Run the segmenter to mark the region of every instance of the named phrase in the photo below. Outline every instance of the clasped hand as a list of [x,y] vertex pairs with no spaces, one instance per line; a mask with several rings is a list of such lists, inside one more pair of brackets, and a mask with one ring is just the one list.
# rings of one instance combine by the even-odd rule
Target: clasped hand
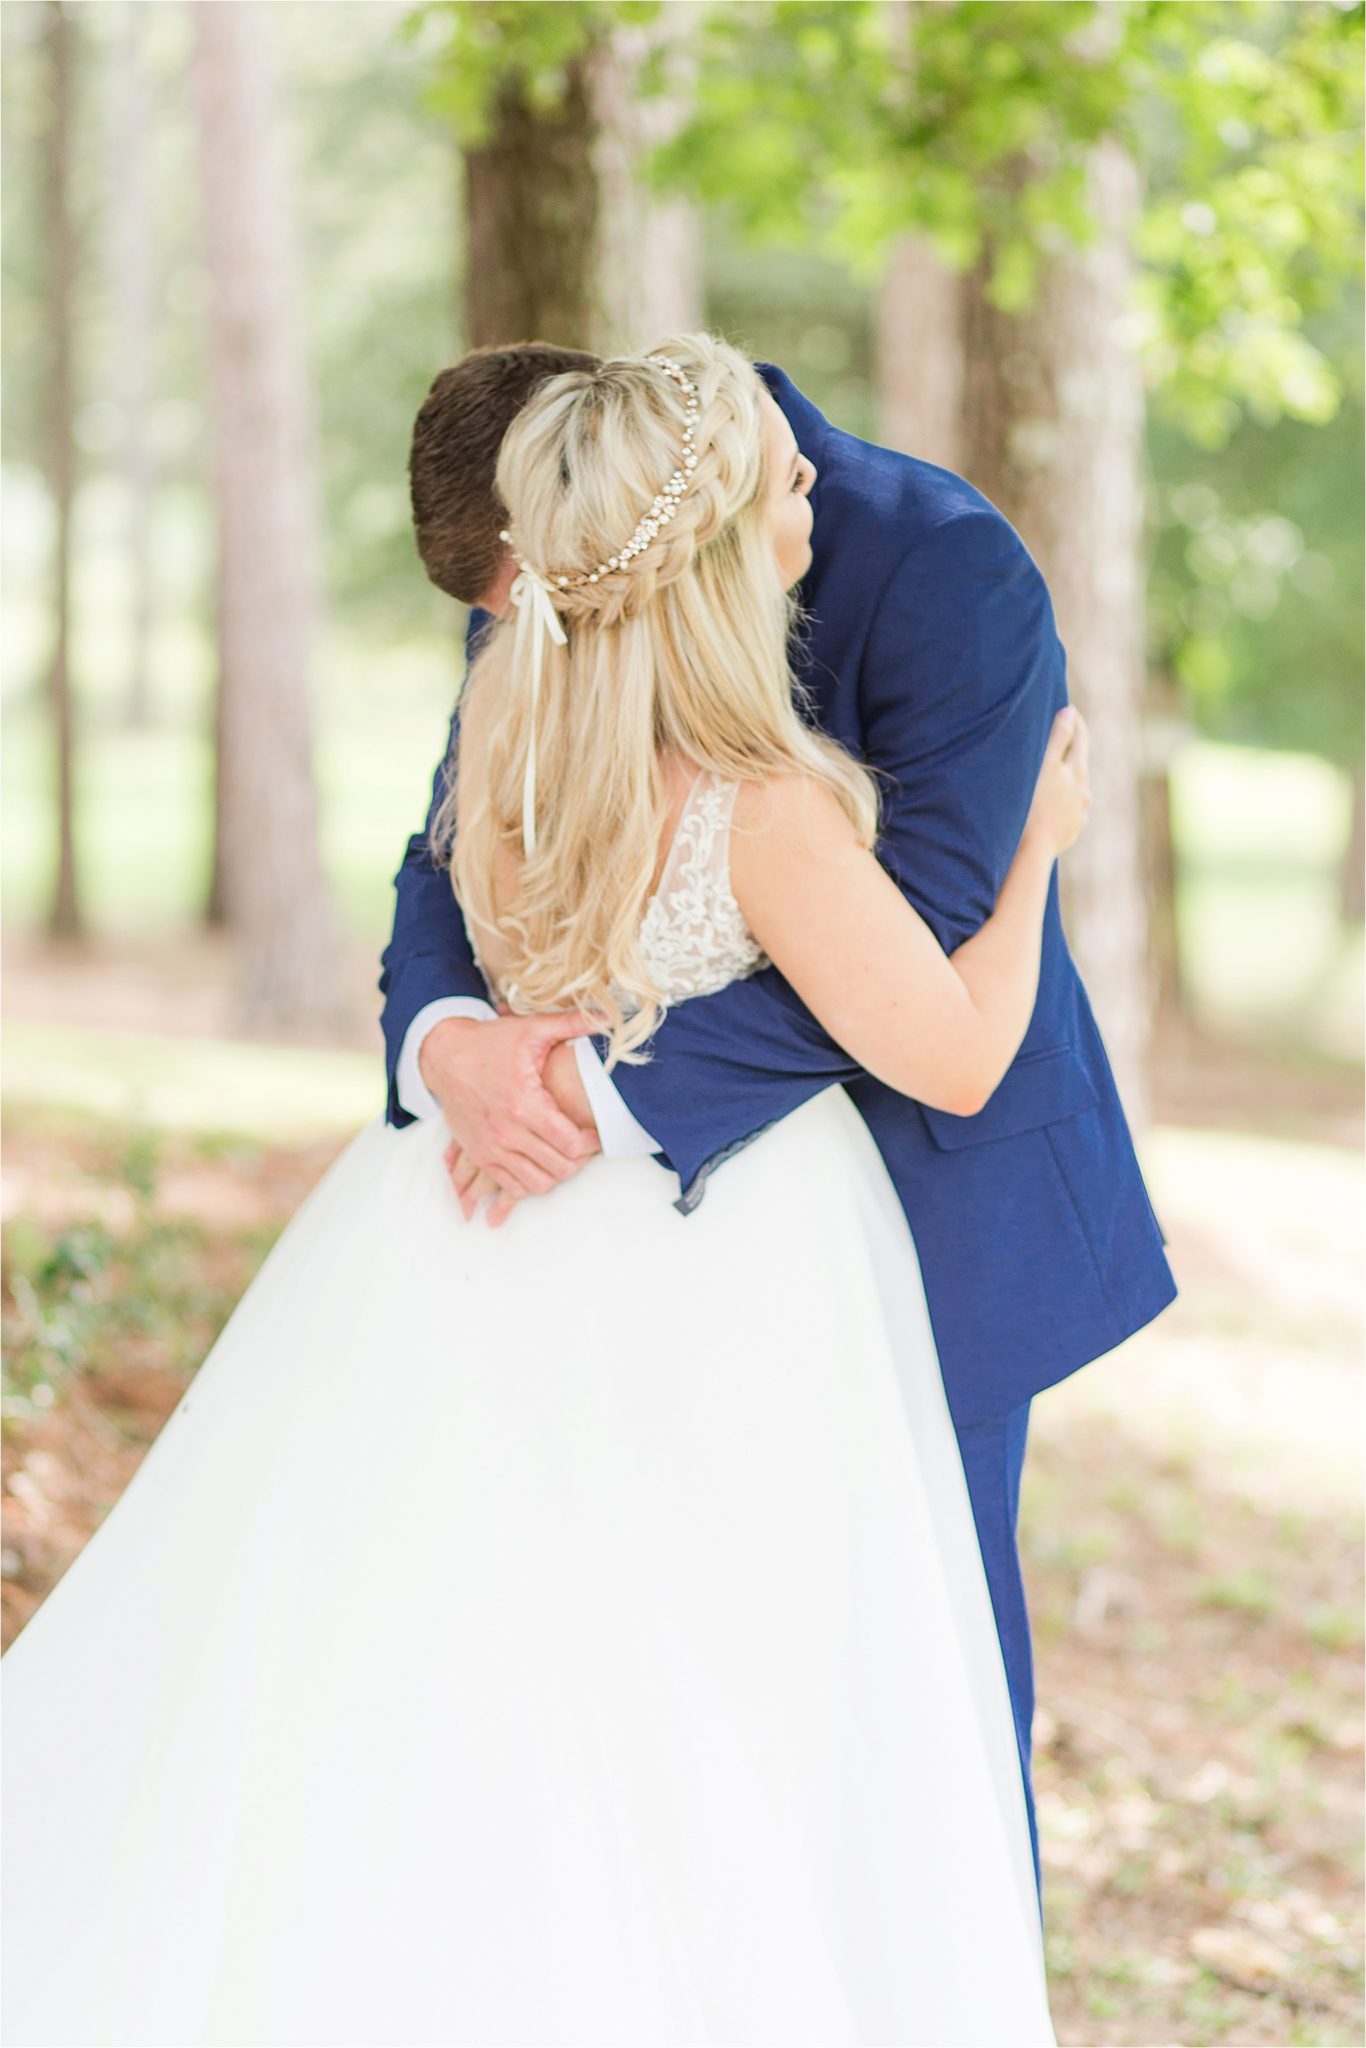
[[488,1226],[500,1227],[523,1197],[545,1193],[578,1172],[601,1148],[571,1040],[603,1029],[602,1020],[580,1011],[527,1017],[510,1015],[504,1005],[495,1019],[447,1018],[433,1027],[422,1043],[418,1062],[423,1079],[440,1106],[452,1138],[442,1155],[464,1217],[471,1221],[486,1200]]

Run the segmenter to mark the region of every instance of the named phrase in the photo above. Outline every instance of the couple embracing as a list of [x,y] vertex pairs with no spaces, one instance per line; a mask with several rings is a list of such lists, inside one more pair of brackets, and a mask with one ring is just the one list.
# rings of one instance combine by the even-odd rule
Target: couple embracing
[[1015,1530],[1030,1399],[1152,1320],[1176,1293],[1103,1047],[1059,924],[1056,864],[1085,825],[1088,757],[1042,579],[1011,526],[961,478],[838,431],[776,370],[703,333],[608,361],[538,344],[475,353],[439,376],[418,418],[411,468],[419,547],[434,582],[474,606],[469,667],[425,829],[409,843],[382,978],[390,1096],[293,1217],[122,1499],[6,1657],[11,2042],[920,2044],[924,2048],[1050,2044],[1029,1752],[1033,1670]]

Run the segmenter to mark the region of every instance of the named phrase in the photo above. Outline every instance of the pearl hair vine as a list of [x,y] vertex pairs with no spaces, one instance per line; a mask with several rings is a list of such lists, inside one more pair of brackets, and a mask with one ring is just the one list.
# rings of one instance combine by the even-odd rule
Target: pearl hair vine
[[[661,353],[645,359],[653,366],[659,368],[676,383],[686,398],[680,462],[638,523],[626,544],[591,571],[545,577],[519,554],[515,557],[523,570],[535,575],[552,590],[573,588],[596,583],[614,571],[627,567],[631,561],[645,550],[674,517],[680,501],[691,482],[698,460],[693,441],[700,408],[698,388],[674,359]],[[511,547],[511,530],[503,529],[498,538]]]
[[[645,359],[676,382],[686,399],[680,463],[641,519],[626,545],[593,570],[549,578],[512,548],[521,572],[511,585],[510,598],[516,614],[514,658],[519,667],[525,662],[530,684],[530,702],[523,781],[522,830],[524,852],[529,858],[536,850],[537,726],[545,641],[567,645],[567,636],[553,602],[556,592],[599,582],[604,576],[626,567],[647,548],[672,519],[698,465],[694,442],[700,407],[697,387],[674,359],[661,353]],[[498,538],[511,548],[512,533],[504,528]]]

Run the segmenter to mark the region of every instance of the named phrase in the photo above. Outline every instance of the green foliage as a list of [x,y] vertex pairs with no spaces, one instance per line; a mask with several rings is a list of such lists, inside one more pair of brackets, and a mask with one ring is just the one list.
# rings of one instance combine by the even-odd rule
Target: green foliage
[[[119,1255],[118,1239],[101,1219],[73,1222],[51,1236],[30,1225],[6,1249],[6,1414],[47,1406],[73,1373],[81,1371],[90,1358],[92,1338],[107,1318]],[[136,1320],[135,1304],[122,1304],[121,1321]]]
[[476,145],[486,139],[499,93],[511,87],[535,110],[550,114],[564,102],[570,68],[619,25],[650,22],[659,12],[659,0],[433,0],[414,9],[404,22],[404,31],[431,59],[433,68],[424,103],[433,111],[447,118],[464,146]]
[[1028,305],[1048,254],[1092,238],[1086,159],[1102,136],[1114,135],[1136,155],[1150,195],[1138,245],[1144,268],[1135,320],[1153,384],[1183,428],[1209,445],[1228,435],[1243,407],[1259,418],[1327,419],[1340,397],[1336,369],[1304,332],[1303,317],[1359,269],[1361,154],[1361,9],[1311,0],[1292,6],[1215,0],[1099,7],[1094,0],[996,6],[972,0],[900,10],[869,0],[819,5],[772,0],[701,17],[696,115],[659,154],[656,173],[730,213],[751,237],[837,253],[863,278],[876,276],[895,237],[923,233],[954,268],[986,264],[989,292],[1006,311]]
[[[75,1219],[51,1231],[26,1218],[6,1232],[3,1295],[5,1382],[1,1411],[7,1424],[24,1423],[81,1397],[85,1378],[124,1363],[161,1366],[182,1377],[198,1366],[233,1305],[245,1276],[224,1270],[224,1261],[205,1258],[203,1226],[166,1211],[159,1202],[160,1135],[141,1127],[114,1128],[96,1148],[97,1166],[109,1206],[132,1200],[117,1228],[100,1215]],[[253,1271],[274,1233],[236,1232],[235,1247]],[[81,1142],[89,1150],[88,1128]]]
[[[878,272],[889,240],[912,230],[928,235],[948,263],[966,268],[992,245],[998,289],[1017,293],[1033,246],[1062,232],[1083,240],[1090,232],[1082,178],[1085,151],[1111,126],[1119,98],[1118,58],[1105,52],[1089,63],[1068,51],[1071,40],[1092,25],[1091,0],[1017,0],[1007,9],[975,0],[905,12],[871,0],[835,0],[835,4],[777,3],[710,11],[702,22],[697,115],[660,155],[661,174],[687,183],[712,203],[731,209],[756,236],[814,243],[838,252],[869,276]],[[1032,172],[1027,200],[1013,167],[1027,157]]]
[[1169,416],[1156,419],[1150,432],[1154,541],[1148,587],[1149,635],[1153,661],[1181,679],[1205,732],[1223,739],[1316,752],[1350,771],[1358,767],[1365,737],[1360,679],[1366,654],[1361,546],[1362,487],[1360,453],[1363,425],[1359,310],[1351,306],[1312,323],[1313,343],[1340,375],[1344,397],[1331,432],[1290,417],[1267,425],[1244,418],[1220,450],[1195,448]]
[[1153,186],[1138,241],[1146,272],[1140,289],[1150,326],[1149,368],[1165,414],[1204,446],[1224,442],[1243,408],[1263,424],[1283,415],[1319,424],[1335,412],[1341,387],[1333,360],[1305,333],[1304,321],[1333,300],[1360,268],[1361,122],[1361,9],[1318,4],[1291,6],[1204,5],[1156,9],[1149,54],[1151,115],[1146,128]]
[[[754,351],[781,362],[842,425],[877,435],[871,299],[887,239],[918,222],[953,262],[990,262],[998,298],[1021,304],[1047,251],[1090,232],[1081,162],[1108,120],[1139,157],[1147,184],[1137,318],[1153,385],[1153,655],[1191,688],[1202,729],[1221,738],[1314,749],[1347,766],[1360,746],[1360,323],[1342,312],[1357,257],[1360,8],[1169,1],[1104,10],[1124,31],[1097,53],[1093,4],[936,4],[914,9],[911,53],[895,44],[896,9],[855,0],[687,9],[698,73],[697,120],[654,169],[706,195],[707,318]],[[591,37],[652,21],[656,5],[498,3],[399,10],[362,5],[317,10],[272,9],[287,160],[299,219],[301,302],[322,472],[328,609],[339,630],[318,659],[319,729],[334,864],[368,931],[387,915],[387,879],[443,733],[460,614],[425,581],[413,552],[405,471],[412,420],[434,372],[463,348],[458,137],[476,128],[499,77],[518,75],[552,98]],[[187,10],[144,8],[158,298],[151,435],[157,472],[155,700],[166,729],[117,754],[92,737],[82,800],[106,899],[162,918],[198,870],[207,760],[178,730],[202,723],[211,679],[212,547],[206,512],[204,293]],[[84,255],[78,311],[80,493],[76,670],[83,714],[92,725],[117,716],[129,622],[108,281],[107,97],[118,9],[79,13],[74,189]],[[32,688],[48,645],[46,495],[36,475],[44,429],[43,214],[35,160],[45,92],[38,8],[4,8],[5,456],[10,499],[8,685]],[[46,824],[47,758],[12,718],[9,810],[14,910],[24,913]],[[377,757],[355,739],[378,709],[405,744]],[[152,842],[178,849],[164,869],[143,854]],[[182,780],[163,775],[162,744],[173,751]]]
[[45,224],[38,200],[36,169],[49,112],[50,87],[42,44],[43,19],[39,9],[7,10],[0,18],[4,39],[4,118],[0,125],[1,166],[0,197],[4,255],[6,403],[3,416],[3,450],[6,463],[28,456],[37,447],[44,420],[45,379],[50,355],[45,334]]
[[1257,1616],[1275,1613],[1277,1604],[1277,1585],[1269,1573],[1256,1567],[1245,1567],[1220,1576],[1197,1582],[1194,1590],[1197,1599],[1204,1605]]

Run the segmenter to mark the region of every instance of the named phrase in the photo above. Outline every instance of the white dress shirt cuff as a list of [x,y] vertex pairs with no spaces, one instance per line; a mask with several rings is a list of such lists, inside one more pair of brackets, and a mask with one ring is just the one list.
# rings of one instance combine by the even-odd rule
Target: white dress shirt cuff
[[419,1065],[419,1053],[424,1039],[437,1023],[449,1017],[494,1018],[498,1013],[490,1002],[475,998],[448,997],[434,1000],[422,1008],[413,1019],[405,1035],[395,1073],[396,1096],[401,1107],[414,1117],[423,1118],[441,1114],[440,1106],[422,1078]]
[[657,1153],[663,1149],[637,1120],[606,1073],[590,1036],[582,1036],[573,1040],[579,1072],[598,1131],[604,1156],[612,1159]]

